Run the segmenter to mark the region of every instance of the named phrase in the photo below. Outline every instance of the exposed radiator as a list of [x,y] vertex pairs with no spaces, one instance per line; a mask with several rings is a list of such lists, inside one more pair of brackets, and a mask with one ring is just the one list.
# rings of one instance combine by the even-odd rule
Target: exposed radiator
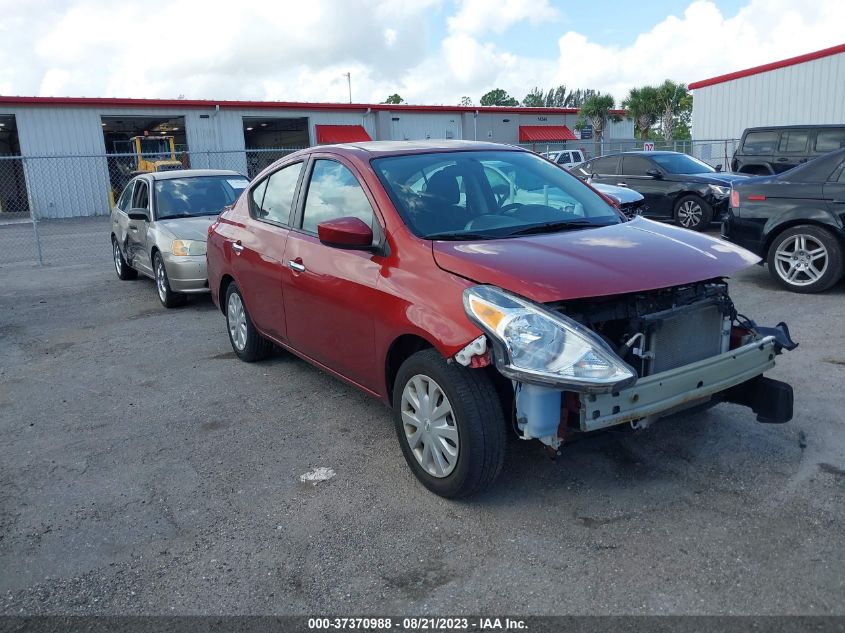
[[722,350],[724,323],[724,317],[719,306],[711,302],[705,302],[683,308],[650,315],[644,319],[649,335],[648,351],[653,354],[650,364],[649,374],[655,374],[719,354]]

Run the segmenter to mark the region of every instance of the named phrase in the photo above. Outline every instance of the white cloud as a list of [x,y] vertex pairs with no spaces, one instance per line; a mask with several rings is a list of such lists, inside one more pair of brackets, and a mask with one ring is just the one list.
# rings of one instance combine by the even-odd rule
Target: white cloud
[[627,46],[601,44],[576,31],[561,32],[555,57],[532,58],[517,54],[508,46],[508,30],[516,25],[547,24],[563,17],[550,0],[341,0],[242,0],[236,6],[227,0],[208,0],[200,5],[191,0],[150,0],[144,3],[106,3],[96,0],[0,0],[0,91],[7,94],[139,97],[175,97],[182,93],[190,98],[348,101],[345,73],[352,72],[353,101],[376,102],[397,91],[407,102],[456,104],[464,94],[474,99],[498,86],[520,99],[534,86],[549,88],[562,83],[571,88],[593,88],[614,94],[620,101],[631,87],[670,78],[685,83],[841,43],[845,4],[842,0],[819,0],[798,5],[792,0],[752,0],[733,17],[725,17],[712,0],[693,0],[682,14],[665,18]]
[[548,0],[463,0],[460,9],[457,14],[448,18],[449,31],[453,33],[460,33],[479,34],[489,31],[497,33],[502,33],[514,24],[524,21],[534,24],[559,20],[560,14],[558,10],[550,6]]

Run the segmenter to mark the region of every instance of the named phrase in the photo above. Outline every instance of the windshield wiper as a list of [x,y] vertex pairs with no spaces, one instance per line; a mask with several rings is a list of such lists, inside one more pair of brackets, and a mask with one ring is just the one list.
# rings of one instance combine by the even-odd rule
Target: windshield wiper
[[589,220],[577,219],[579,220],[571,220],[550,222],[523,227],[507,234],[509,236],[522,235],[551,232],[560,230],[581,228],[588,227],[597,227],[608,226],[611,224],[603,223],[595,223]]
[[450,240],[454,241],[467,240],[475,240],[492,239],[496,237],[495,235],[470,232],[440,232],[438,233],[433,233],[425,236],[425,239],[434,240]]

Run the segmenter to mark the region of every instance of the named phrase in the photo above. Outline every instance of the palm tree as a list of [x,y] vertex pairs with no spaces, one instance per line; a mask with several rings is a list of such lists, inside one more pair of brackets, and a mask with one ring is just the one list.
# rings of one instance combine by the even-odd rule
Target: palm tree
[[664,140],[668,141],[673,140],[676,117],[681,113],[683,105],[687,99],[689,93],[686,84],[679,84],[667,79],[661,85],[657,87],[657,101],[659,108],[659,115],[662,133]]
[[647,140],[649,131],[659,118],[660,114],[660,106],[658,102],[658,91],[655,87],[649,86],[645,86],[641,88],[632,88],[627,97],[621,104],[623,108],[627,111],[627,116],[633,120],[635,127],[643,140]]
[[617,121],[621,118],[611,112],[616,104],[612,95],[597,93],[588,97],[583,103],[580,108],[578,121],[576,124],[576,129],[580,129],[584,127],[585,122],[589,122],[593,128],[594,139],[597,144],[602,142],[605,124],[608,120]]

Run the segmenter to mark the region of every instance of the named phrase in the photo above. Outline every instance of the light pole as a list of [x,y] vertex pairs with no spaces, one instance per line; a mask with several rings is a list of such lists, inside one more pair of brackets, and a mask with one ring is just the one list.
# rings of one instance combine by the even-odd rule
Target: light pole
[[350,104],[352,103],[351,82],[351,72],[348,72],[343,75],[347,77],[348,84],[349,102]]

